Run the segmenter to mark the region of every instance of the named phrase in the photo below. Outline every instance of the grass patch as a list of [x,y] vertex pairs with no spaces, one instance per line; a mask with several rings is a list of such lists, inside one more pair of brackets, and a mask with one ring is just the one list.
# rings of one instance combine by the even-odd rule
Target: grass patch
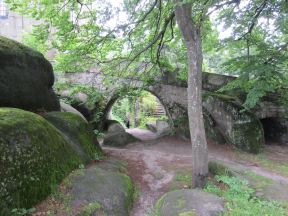
[[173,190],[181,189],[186,188],[191,188],[192,186],[192,174],[191,169],[183,169],[178,171],[174,177],[170,187],[170,191]]
[[[269,216],[287,216],[288,210],[286,205],[285,207],[282,203],[275,201],[269,201],[258,198],[253,196],[255,190],[248,186],[248,182],[235,177],[227,176],[215,176],[214,180],[209,182],[205,190],[207,192],[213,193],[219,196],[224,198],[226,201],[226,211],[222,216],[254,216],[258,215]],[[226,185],[226,187],[220,186],[222,184]]]
[[247,177],[247,178],[250,182],[250,179],[253,180],[254,184],[252,185],[256,188],[262,188],[268,185],[270,185],[274,182],[272,180],[262,176],[260,176],[250,171],[246,171],[242,173]]
[[81,213],[77,214],[77,216],[89,216],[93,215],[93,214],[96,210],[101,209],[101,205],[97,202],[92,202],[94,203],[89,203],[89,204],[85,206]]
[[185,211],[187,212],[183,212],[178,215],[180,216],[197,216],[194,212],[190,211]]

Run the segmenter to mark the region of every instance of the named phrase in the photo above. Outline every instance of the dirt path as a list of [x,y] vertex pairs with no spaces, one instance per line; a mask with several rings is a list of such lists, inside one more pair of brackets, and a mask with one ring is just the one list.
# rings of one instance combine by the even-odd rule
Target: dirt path
[[[125,149],[113,148],[103,148],[107,153],[128,163],[128,173],[132,178],[139,190],[139,196],[130,215],[131,216],[145,216],[151,211],[157,199],[162,195],[169,190],[175,181],[175,177],[180,170],[188,170],[188,175],[191,168],[191,146],[190,142],[182,140],[176,137],[164,137],[156,139],[156,135],[149,131],[140,129],[129,129],[128,132],[136,136],[143,141],[137,142],[126,146]],[[234,151],[229,146],[219,145],[209,142],[209,159],[219,161],[236,168],[250,171],[278,182],[282,184],[288,184],[288,178],[264,169],[256,163],[242,160],[236,157]],[[288,161],[287,154],[282,153],[288,151],[288,148],[282,147],[280,149],[277,147],[268,147],[267,153],[267,157],[271,159]]]

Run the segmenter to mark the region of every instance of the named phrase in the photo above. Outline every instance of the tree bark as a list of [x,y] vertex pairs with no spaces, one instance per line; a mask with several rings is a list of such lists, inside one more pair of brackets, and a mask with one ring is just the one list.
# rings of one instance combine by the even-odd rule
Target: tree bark
[[202,45],[200,31],[200,27],[193,22],[192,17],[192,4],[190,3],[183,4],[181,0],[174,0],[175,4],[175,14],[176,20],[181,32],[185,44],[187,48],[188,68],[188,107],[189,125],[192,147],[192,187],[203,187],[207,184],[208,168],[208,151],[203,120],[202,109],[202,63],[203,59],[202,54]]

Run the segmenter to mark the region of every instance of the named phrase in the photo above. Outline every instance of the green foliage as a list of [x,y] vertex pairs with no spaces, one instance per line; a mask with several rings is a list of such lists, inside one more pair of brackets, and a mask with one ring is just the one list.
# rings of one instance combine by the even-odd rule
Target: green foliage
[[[51,48],[58,50],[55,67],[56,71],[64,72],[68,71],[73,72],[85,71],[96,66],[105,71],[105,75],[109,74],[114,76],[139,78],[148,84],[155,81],[160,72],[174,72],[180,80],[187,81],[187,68],[186,49],[173,15],[174,5],[173,1],[131,1],[125,0],[121,6],[105,1],[94,0],[76,1],[55,1],[41,0],[32,3],[28,0],[6,0],[11,9],[34,18],[43,20],[46,24],[35,27],[32,33],[28,38],[28,44],[39,50],[47,50],[47,30],[53,28],[53,36],[49,37]],[[203,69],[219,73],[234,74],[240,78],[226,88],[229,89],[241,88],[247,95],[244,105],[247,109],[254,107],[261,98],[271,92],[280,92],[280,100],[282,104],[287,105],[287,53],[287,17],[288,7],[284,0],[226,1],[221,0],[213,1],[179,1],[193,4],[193,20],[197,25],[201,25],[204,61]],[[219,26],[223,27],[222,31],[229,29],[233,33],[221,41],[219,39]],[[127,15],[127,19],[121,22],[116,18],[121,13]],[[94,7],[93,4],[101,4],[101,7]],[[117,20],[115,25],[107,24]]]
[[84,103],[91,109],[95,107],[95,106],[104,108],[104,95],[101,93],[100,93],[98,89],[92,85],[91,86],[87,85],[62,82],[57,82],[54,87],[56,91],[56,92],[60,92],[64,90],[68,90],[69,92],[69,97],[67,98],[63,98],[68,104],[72,104],[73,102],[77,102],[77,100],[74,96],[79,93],[83,93],[87,95],[87,101]]
[[132,107],[130,107],[134,105],[135,104],[131,104],[129,98],[122,98],[124,99],[117,100],[114,104],[112,108],[112,119],[114,119],[121,123],[121,124],[125,125],[129,117],[129,114],[127,114],[131,111]]
[[81,211],[82,212],[76,215],[78,216],[88,216],[93,215],[93,214],[96,210],[101,208],[101,205],[97,202],[92,202],[94,203],[90,203],[84,207],[85,208]]
[[25,33],[23,36],[22,40],[24,44],[40,52],[45,55],[49,49],[48,45],[49,33],[49,25],[45,24],[43,24],[39,25],[33,26],[31,33]]
[[229,84],[222,90],[240,89],[245,92],[247,96],[243,105],[247,109],[252,109],[266,94],[277,92],[279,96],[278,102],[285,105],[288,99],[287,94],[283,94],[287,90],[288,68],[287,36],[288,32],[287,25],[282,25],[287,22],[288,6],[283,1],[279,0],[265,1],[257,0],[255,1],[248,1],[236,8],[227,8],[222,10],[219,14],[218,20],[225,23],[225,28],[230,28],[234,34],[224,40],[222,44],[222,53],[225,53],[222,66],[225,73],[232,74],[239,76],[235,81]]
[[167,120],[168,116],[161,116],[160,118],[154,117],[155,112],[158,104],[159,103],[157,99],[154,95],[149,92],[142,90],[134,93],[130,92],[129,95],[123,98],[116,101],[112,107],[112,114],[111,118],[118,121],[122,124],[125,125],[125,124],[130,118],[130,122],[132,120],[130,123],[131,127],[134,127],[135,112],[136,100],[138,100],[140,107],[140,112],[138,122],[139,120],[139,127],[142,128],[146,128],[146,123],[151,122],[156,122],[158,119]]
[[27,209],[23,208],[19,209],[15,208],[16,209],[12,209],[11,214],[11,216],[25,216],[33,213],[33,211],[34,213],[36,209],[34,208]]
[[[222,216],[240,216],[245,215],[249,216],[262,215],[276,216],[287,215],[287,209],[281,205],[281,203],[275,201],[271,201],[263,200],[259,198],[253,196],[254,190],[248,186],[248,183],[235,177],[223,176],[215,176],[215,180],[217,181],[217,185],[210,181],[205,190],[205,191],[216,194],[222,197],[226,200],[226,211]],[[218,187],[219,184],[225,184],[228,188],[226,189],[222,187]]]

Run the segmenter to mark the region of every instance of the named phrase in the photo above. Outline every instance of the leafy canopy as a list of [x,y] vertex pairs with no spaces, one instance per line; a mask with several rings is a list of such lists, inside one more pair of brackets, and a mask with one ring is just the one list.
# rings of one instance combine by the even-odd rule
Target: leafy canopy
[[[90,0],[62,0],[58,1],[44,0],[6,0],[12,9],[26,15],[42,20],[44,24],[35,27],[32,34],[31,44],[37,44],[36,48],[42,51],[50,49],[56,49],[58,53],[55,59],[55,67],[56,71],[82,72],[96,66],[101,67],[106,74],[121,76],[137,77],[150,84],[160,72],[171,71],[177,73],[178,79],[187,80],[187,63],[185,46],[183,44],[181,35],[176,25],[174,11],[174,4],[172,0],[123,0],[122,4],[117,4],[112,1]],[[247,94],[244,105],[247,109],[254,107],[261,98],[271,92],[280,92],[281,97],[281,103],[287,103],[287,90],[287,55],[288,35],[287,19],[288,3],[284,0],[233,0],[227,1],[213,0],[192,1],[192,16],[196,24],[201,26],[203,46],[204,64],[204,70],[235,75],[239,77],[222,90],[240,89]],[[227,28],[231,33],[220,41],[219,34]]]

